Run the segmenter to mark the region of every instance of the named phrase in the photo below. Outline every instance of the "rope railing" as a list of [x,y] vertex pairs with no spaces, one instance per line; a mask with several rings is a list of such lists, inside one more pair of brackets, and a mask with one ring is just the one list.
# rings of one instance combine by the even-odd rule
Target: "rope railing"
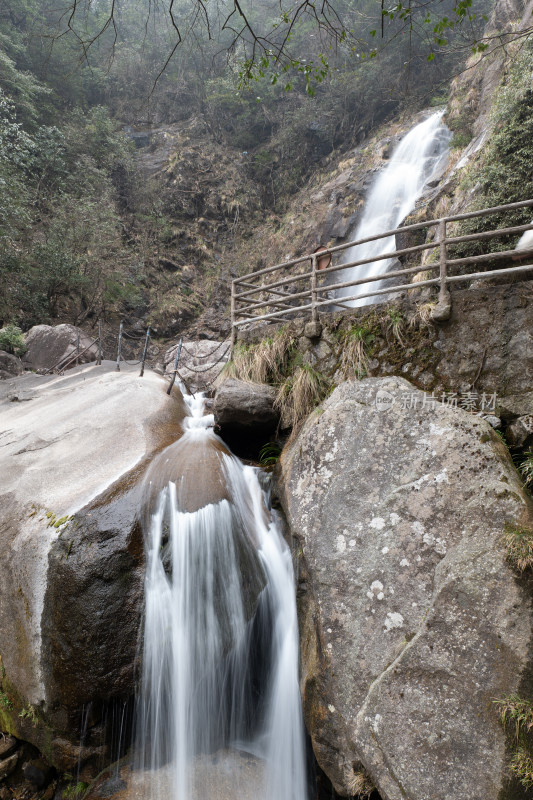
[[[93,363],[97,367],[106,359],[115,361],[115,371],[120,371],[120,364],[126,364],[130,366],[141,365],[139,377],[143,377],[146,366],[154,368],[153,358],[160,355],[161,348],[152,343],[149,350],[151,339],[150,328],[141,336],[134,336],[125,331],[123,322],[121,322],[118,333],[102,332],[102,321],[98,319],[98,336],[82,349],[80,347],[80,333],[76,333],[76,344],[73,350],[64,356],[42,374],[58,373],[63,374],[66,369],[79,363],[81,358],[92,348],[96,348],[96,357]],[[170,380],[164,371],[163,377],[171,381],[166,393],[170,394],[177,376],[189,394],[194,394],[188,383],[189,379],[177,367],[182,352],[194,361],[204,362],[204,365],[189,363],[183,365],[181,369],[193,374],[202,375],[213,370],[224,361],[221,367],[209,381],[202,381],[205,388],[211,386],[218,378],[230,353],[231,344],[227,339],[219,342],[207,352],[194,352],[183,345],[182,336],[177,343],[172,340],[165,345],[165,351],[170,351],[177,344],[177,352]],[[139,359],[124,358],[124,340],[134,341],[144,345]],[[217,359],[213,361],[215,354],[219,354]],[[211,340],[197,340],[197,344],[201,341]]]
[[[368,237],[300,256],[296,258],[240,276],[232,281],[231,304],[232,344],[235,343],[239,329],[253,326],[262,321],[288,321],[300,315],[310,314],[316,321],[320,310],[350,308],[349,303],[369,298],[395,294],[428,286],[437,286],[439,290],[438,302],[433,312],[433,320],[446,320],[451,312],[451,298],[448,285],[462,281],[514,275],[520,278],[533,271],[533,263],[493,269],[486,271],[448,273],[469,265],[476,265],[503,259],[527,258],[533,260],[533,248],[519,251],[506,249],[499,251],[450,258],[450,248],[465,243],[478,242],[482,243],[497,237],[507,237],[533,230],[533,223],[450,236],[448,225],[455,223],[533,206],[533,199],[412,224]],[[343,262],[339,260],[321,269],[317,261],[325,256],[342,256],[345,251],[356,246],[434,229],[433,240],[407,247],[396,247],[380,254]],[[347,276],[345,270],[356,269],[375,262],[408,258],[436,250],[439,259],[372,276]],[[401,280],[422,272],[428,273],[428,278],[414,282]],[[400,279],[399,284],[380,288],[379,283],[393,278]],[[353,288],[354,292],[335,297],[335,293]]]

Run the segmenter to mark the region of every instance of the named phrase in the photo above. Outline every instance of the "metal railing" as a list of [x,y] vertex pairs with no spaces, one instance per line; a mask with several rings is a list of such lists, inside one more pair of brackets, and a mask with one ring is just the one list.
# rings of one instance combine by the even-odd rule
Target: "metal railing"
[[[232,281],[231,302],[232,342],[235,342],[239,328],[256,324],[263,320],[286,321],[306,314],[318,321],[318,310],[350,308],[349,303],[383,295],[389,295],[429,286],[439,286],[438,302],[433,312],[434,320],[444,320],[449,317],[452,306],[449,285],[460,281],[490,278],[503,275],[519,275],[533,270],[533,263],[487,271],[453,274],[458,268],[468,264],[481,264],[498,259],[525,258],[533,259],[533,250],[506,250],[450,259],[449,247],[463,243],[488,240],[496,237],[520,234],[533,229],[533,223],[449,237],[447,228],[450,224],[494,214],[533,206],[533,199],[477,211],[424,221],[306,255],[238,277]],[[333,258],[355,246],[417,231],[428,230],[436,228],[433,241],[344,263],[340,260],[324,269],[318,269],[318,261],[329,253]],[[342,280],[344,271],[379,261],[406,257],[438,249],[438,259],[402,269],[396,269],[379,275]],[[379,283],[388,279],[409,277],[422,272],[439,272],[436,276],[414,282],[400,281],[400,285],[379,288]],[[369,284],[365,289],[346,296],[335,296],[338,291]],[[333,281],[328,283],[326,276],[335,274]]]

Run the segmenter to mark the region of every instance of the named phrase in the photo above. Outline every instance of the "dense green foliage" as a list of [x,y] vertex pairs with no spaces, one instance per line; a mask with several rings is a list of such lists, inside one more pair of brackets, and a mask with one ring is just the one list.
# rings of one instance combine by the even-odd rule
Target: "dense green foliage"
[[[464,181],[464,188],[476,191],[471,210],[495,207],[533,197],[533,91],[531,87],[531,74],[533,67],[533,43],[529,40],[521,48],[498,94],[493,113],[493,133],[480,158],[468,171]],[[532,214],[531,207],[498,213],[461,224],[461,233],[472,233],[530,223]],[[460,257],[486,252],[487,243],[472,242],[459,245],[454,248],[454,255]],[[512,249],[516,243],[517,234],[509,236],[502,236],[491,241],[489,246],[493,252]],[[495,266],[502,266],[501,262],[494,261]]]
[[[222,26],[225,5],[209,7],[213,27],[207,28],[196,5],[184,0],[175,3],[175,13],[185,37],[174,51],[176,32],[169,21],[167,5],[146,0],[124,0],[114,4],[115,16],[110,19],[108,3],[79,2],[68,31],[69,15],[48,0],[4,0],[0,9],[0,324],[28,325],[60,319],[79,322],[112,312],[149,317],[163,295],[171,306],[195,314],[203,307],[188,285],[162,280],[158,266],[161,254],[181,267],[214,259],[189,225],[206,214],[205,192],[177,181],[154,185],[138,174],[133,148],[121,129],[198,120],[204,148],[221,148],[239,162],[242,187],[249,180],[258,187],[259,208],[238,193],[245,191],[230,181],[234,196],[221,200],[217,236],[224,249],[231,247],[238,219],[271,210],[282,214],[292,194],[302,187],[316,165],[334,149],[354,146],[405,101],[417,108],[428,102],[461,56],[451,50],[427,65],[427,40],[414,36],[397,9],[384,21],[383,38],[375,34],[376,9],[374,0],[340,0],[334,5],[351,37],[340,37],[332,49],[308,16],[300,19],[287,42],[290,69],[285,72],[281,61],[265,72],[265,79],[240,91],[247,47],[233,46],[235,32]],[[283,34],[277,1],[244,5],[249,23]],[[446,0],[440,11],[454,8],[454,0]]]

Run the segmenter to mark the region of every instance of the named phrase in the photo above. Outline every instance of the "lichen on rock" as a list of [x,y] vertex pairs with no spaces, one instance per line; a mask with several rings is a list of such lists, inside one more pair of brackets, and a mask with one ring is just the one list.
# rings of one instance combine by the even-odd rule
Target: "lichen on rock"
[[492,699],[515,691],[531,666],[528,646],[533,630],[529,593],[509,567],[502,538],[506,523],[531,524],[532,506],[502,442],[485,421],[462,410],[444,406],[400,378],[369,379],[341,384],[322,406],[322,414],[312,414],[281,457],[280,492],[292,534],[300,542],[304,584],[300,589],[300,605],[304,712],[318,761],[340,794],[350,795],[349,781],[356,765],[363,765],[385,800],[428,797],[496,800],[506,781],[506,743]]

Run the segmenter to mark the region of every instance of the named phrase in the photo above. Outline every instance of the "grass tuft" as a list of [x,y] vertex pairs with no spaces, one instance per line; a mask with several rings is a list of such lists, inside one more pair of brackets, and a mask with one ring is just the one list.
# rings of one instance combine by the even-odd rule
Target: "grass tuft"
[[325,398],[330,389],[330,383],[328,379],[310,365],[305,364],[297,367],[293,375],[286,379],[279,387],[274,406],[280,411],[282,428],[293,427],[306,416]]
[[358,800],[367,800],[371,795],[375,788],[370,778],[363,769],[359,769],[352,772],[348,781],[348,788],[352,796],[360,799]]
[[520,572],[533,567],[533,532],[527,529],[519,528],[508,523],[506,524],[503,536],[503,542],[506,548],[506,559],[510,565]]
[[529,451],[525,453],[525,457],[519,467],[520,472],[522,475],[525,484],[529,487],[533,487],[533,451]]
[[62,792],[63,800],[81,800],[81,797],[84,795],[88,788],[88,784],[81,781],[70,784],[64,788]]
[[405,346],[404,339],[403,340],[405,321],[403,315],[399,310],[392,308],[387,311],[388,320],[387,329],[403,348]]
[[258,343],[250,345],[242,343],[236,344],[233,350],[232,356],[223,369],[218,383],[230,378],[256,383],[279,383],[288,369],[296,340],[287,327],[283,327],[276,332],[274,336],[265,338]]
[[533,758],[529,755],[526,746],[522,745],[517,748],[512,757],[510,764],[510,769],[518,779],[523,786],[527,789],[533,788]]
[[353,373],[358,378],[366,377],[368,366],[368,356],[375,338],[374,334],[364,327],[356,325],[345,332],[342,338],[342,349],[340,363],[340,368],[344,374],[348,374]]
[[518,739],[521,733],[528,733],[533,727],[533,706],[531,702],[520,697],[515,693],[503,698],[494,700],[494,702],[497,707],[501,723],[506,727],[509,725],[514,725],[515,736]]
[[417,306],[415,311],[409,321],[409,327],[414,328],[418,327],[431,328],[433,323],[432,320],[432,313],[438,303],[435,302],[425,302]]

